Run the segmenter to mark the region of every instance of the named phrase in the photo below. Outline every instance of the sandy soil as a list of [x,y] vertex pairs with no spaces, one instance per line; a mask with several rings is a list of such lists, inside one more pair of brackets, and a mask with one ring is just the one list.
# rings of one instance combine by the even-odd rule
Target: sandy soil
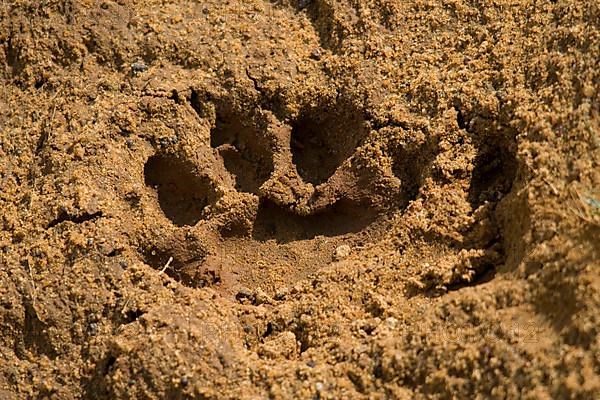
[[52,0],[0,2],[0,399],[386,399],[455,398],[600,399],[600,4],[596,1],[452,0],[281,0],[137,1]]

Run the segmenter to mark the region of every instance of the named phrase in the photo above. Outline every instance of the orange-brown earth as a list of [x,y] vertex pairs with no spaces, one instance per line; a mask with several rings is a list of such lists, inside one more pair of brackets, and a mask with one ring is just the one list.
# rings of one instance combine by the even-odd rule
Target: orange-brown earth
[[0,10],[0,399],[203,399],[568,398],[600,398],[600,4],[596,1],[343,0],[51,1],[2,1]]

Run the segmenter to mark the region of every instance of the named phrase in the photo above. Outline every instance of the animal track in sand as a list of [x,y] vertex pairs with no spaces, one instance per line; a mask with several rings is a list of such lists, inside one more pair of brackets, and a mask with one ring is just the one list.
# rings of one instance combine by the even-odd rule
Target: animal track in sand
[[[399,144],[391,148],[392,167],[370,169],[360,166],[366,156],[360,151],[372,130],[361,111],[340,100],[323,101],[319,106],[305,107],[294,117],[282,122],[270,112],[257,107],[250,111],[239,105],[212,99],[194,107],[214,110],[208,117],[200,114],[200,118],[208,119],[212,127],[197,144],[202,157],[191,158],[185,154],[157,152],[148,158],[144,168],[145,182],[166,220],[162,223],[171,234],[166,238],[146,241],[141,254],[147,262],[159,271],[173,258],[166,273],[191,287],[212,286],[232,295],[241,287],[262,289],[272,293],[315,272],[334,260],[335,249],[341,245],[360,247],[374,242],[388,229],[386,215],[391,211],[401,211],[420,196],[420,192],[440,150],[430,139]],[[474,210],[486,203],[495,203],[510,190],[516,169],[514,150],[498,138],[474,140],[475,154],[467,197]],[[496,231],[491,242],[480,246],[491,246],[503,240]],[[481,267],[483,273],[493,269],[494,265]]]

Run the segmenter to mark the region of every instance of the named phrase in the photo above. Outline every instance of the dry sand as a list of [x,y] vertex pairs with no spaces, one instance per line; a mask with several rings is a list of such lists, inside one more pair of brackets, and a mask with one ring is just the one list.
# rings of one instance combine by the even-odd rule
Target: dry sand
[[340,0],[66,1],[2,1],[0,10],[0,399],[446,399],[455,398],[596,399],[600,397],[600,9],[598,1]]

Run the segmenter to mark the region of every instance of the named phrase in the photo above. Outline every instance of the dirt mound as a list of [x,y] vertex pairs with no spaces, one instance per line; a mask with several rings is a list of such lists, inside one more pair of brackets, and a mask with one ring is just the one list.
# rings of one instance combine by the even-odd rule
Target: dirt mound
[[312,0],[195,2],[67,1],[10,1],[0,7],[0,275],[0,398],[332,398],[594,398],[600,395],[599,304],[600,160],[600,7],[594,2],[429,2]]

